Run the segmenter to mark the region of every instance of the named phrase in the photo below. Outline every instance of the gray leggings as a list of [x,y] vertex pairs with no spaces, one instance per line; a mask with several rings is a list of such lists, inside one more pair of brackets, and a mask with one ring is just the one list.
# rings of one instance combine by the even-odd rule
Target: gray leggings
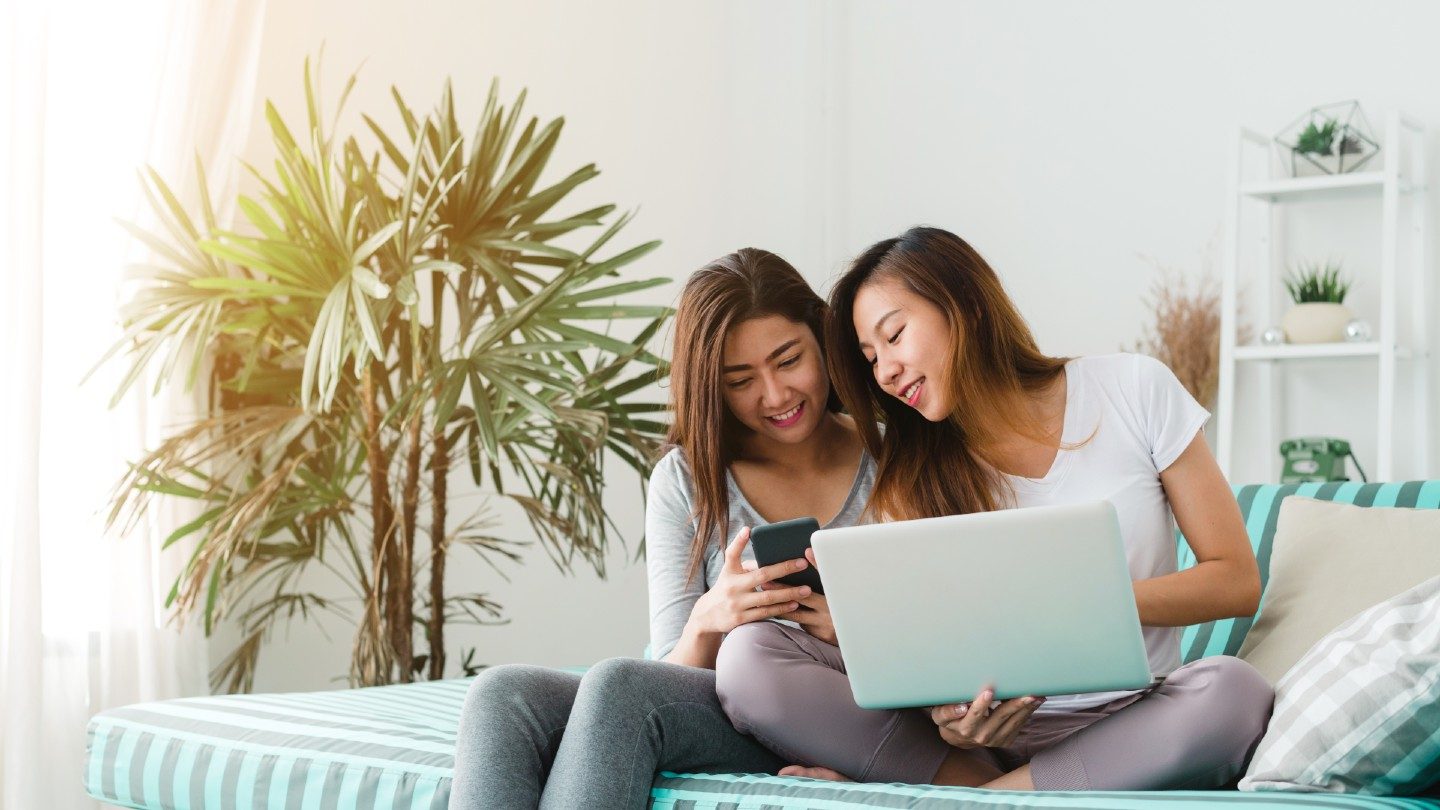
[[[1253,667],[1237,658],[1221,656],[1194,661],[1172,672],[1161,685],[1090,710],[1034,714],[1011,747],[969,749],[970,754],[1005,772],[1029,762],[1032,781],[1039,790],[1143,790],[1215,788],[1237,779],[1264,732],[1273,704],[1273,689]],[[860,708],[854,702],[839,649],[799,630],[771,622],[758,622],[735,628],[724,641],[717,662],[717,690],[720,702],[737,729],[749,733],[794,764],[825,766],[860,781],[930,783],[950,749],[924,710],[875,711]]]
[[648,660],[617,658],[603,661],[582,675],[535,666],[507,665],[484,670],[468,689],[460,724],[449,808],[642,808],[648,806],[650,788],[657,771],[696,772],[774,772],[786,763],[731,725],[716,699],[714,671]]

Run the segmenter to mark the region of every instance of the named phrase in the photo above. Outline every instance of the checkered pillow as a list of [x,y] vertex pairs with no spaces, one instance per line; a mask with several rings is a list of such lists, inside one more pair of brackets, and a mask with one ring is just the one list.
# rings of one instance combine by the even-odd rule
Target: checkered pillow
[[1412,795],[1440,779],[1440,579],[1439,575],[1395,597],[1359,613],[1316,643],[1277,683],[1276,711],[1240,785],[1241,790],[1280,790],[1395,795]]

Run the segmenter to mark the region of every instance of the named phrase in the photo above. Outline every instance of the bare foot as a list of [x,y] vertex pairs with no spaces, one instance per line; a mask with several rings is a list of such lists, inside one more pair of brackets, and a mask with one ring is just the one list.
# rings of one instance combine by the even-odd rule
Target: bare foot
[[839,782],[851,782],[852,780],[836,771],[821,767],[808,767],[793,765],[784,768],[779,771],[779,775],[784,776],[800,777]]

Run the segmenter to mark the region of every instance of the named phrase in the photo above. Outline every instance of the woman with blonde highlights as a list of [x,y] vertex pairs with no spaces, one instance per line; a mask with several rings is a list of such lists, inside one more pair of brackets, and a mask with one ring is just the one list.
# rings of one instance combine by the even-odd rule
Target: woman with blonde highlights
[[802,558],[757,569],[748,545],[749,527],[810,515],[831,526],[852,525],[862,517],[876,467],[831,389],[821,348],[825,304],[792,266],[773,253],[748,247],[713,261],[689,277],[677,309],[670,387],[673,421],[666,450],[649,479],[645,531],[650,610],[650,653],[659,660],[609,659],[579,674],[532,666],[506,665],[484,671],[469,688],[459,734],[451,808],[645,807],[655,772],[775,772],[785,761],[731,725],[715,697],[716,653],[727,633],[773,617],[788,621],[787,629],[807,638],[834,641],[825,596],[773,581],[812,564]]
[[[716,664],[719,699],[734,723],[795,764],[781,773],[822,778],[945,784],[1021,790],[1211,789],[1237,778],[1268,720],[1274,692],[1254,668],[1233,657],[1211,657],[1180,666],[1178,627],[1256,612],[1261,580],[1237,505],[1200,432],[1209,416],[1158,360],[1127,354],[1067,359],[1043,355],[995,272],[971,246],[951,232],[921,227],[873,245],[858,258],[833,289],[825,337],[832,379],[879,468],[869,508],[881,520],[915,519],[998,509],[1110,500],[1118,515],[1151,671],[1165,677],[1163,683],[1140,691],[1014,698],[996,703],[992,684],[971,703],[900,711],[867,711],[854,705],[839,654],[766,624],[741,627],[726,640]],[[1174,528],[1178,521],[1198,563],[1177,573]],[[954,606],[985,621],[1003,621],[1004,605],[968,605],[961,593]],[[1024,570],[995,575],[1024,577]]]

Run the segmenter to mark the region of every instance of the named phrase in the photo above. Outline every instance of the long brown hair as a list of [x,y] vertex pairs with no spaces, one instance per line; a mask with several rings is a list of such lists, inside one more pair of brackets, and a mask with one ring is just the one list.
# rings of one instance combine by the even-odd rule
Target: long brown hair
[[[862,253],[832,289],[826,327],[826,355],[832,383],[855,421],[866,447],[877,460],[878,471],[868,510],[885,519],[909,519],[994,510],[1006,504],[1010,487],[984,452],[1001,431],[1010,430],[1043,442],[1053,441],[1024,407],[1030,398],[1045,390],[1063,371],[1066,360],[1041,354],[1031,332],[993,270],[977,251],[957,235],[937,228],[915,227],[898,237],[876,243]],[[944,314],[954,339],[946,364],[955,409],[948,420],[934,423],[881,388],[860,348],[853,321],[854,300],[861,288],[882,279],[896,279],[912,292],[937,306]],[[882,415],[886,429],[882,437],[875,424]]]
[[[794,267],[774,253],[754,248],[744,248],[714,260],[691,275],[681,295],[674,322],[674,342],[670,378],[673,421],[662,453],[675,446],[682,449],[694,480],[696,533],[693,541],[686,579],[692,579],[700,568],[712,538],[719,536],[722,549],[729,534],[725,470],[737,457],[741,441],[747,430],[724,403],[722,372],[725,339],[730,330],[744,321],[774,314],[809,327],[822,351],[826,305]],[[826,410],[839,411],[840,401],[832,386]]]

